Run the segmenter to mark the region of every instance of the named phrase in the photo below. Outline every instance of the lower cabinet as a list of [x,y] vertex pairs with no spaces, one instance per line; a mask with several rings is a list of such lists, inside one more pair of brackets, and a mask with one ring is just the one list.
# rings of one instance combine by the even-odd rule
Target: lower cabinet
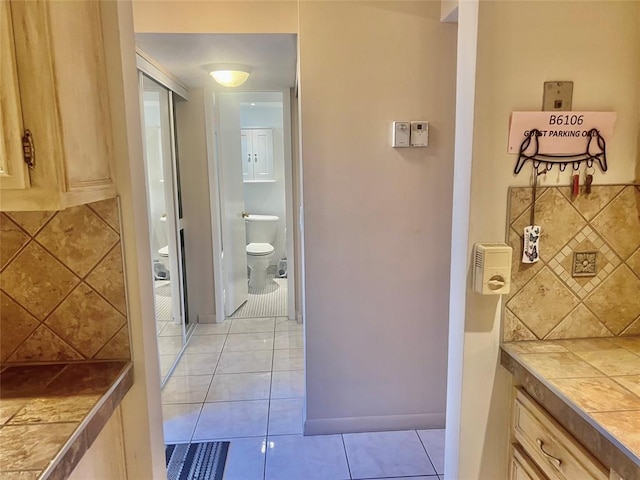
[[609,480],[609,469],[604,466],[581,445],[521,388],[517,388],[513,412],[513,437],[514,441],[510,462],[510,480],[579,480]]
[[125,461],[121,410],[118,406],[104,427],[92,445],[85,454],[71,474],[67,480],[127,480]]

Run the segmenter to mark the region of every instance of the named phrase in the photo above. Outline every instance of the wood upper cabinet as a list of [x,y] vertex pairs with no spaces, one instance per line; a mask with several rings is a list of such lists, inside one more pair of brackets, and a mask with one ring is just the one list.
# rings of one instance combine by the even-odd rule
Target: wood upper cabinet
[[[0,210],[55,210],[112,197],[116,194],[112,172],[112,134],[100,9],[100,2],[88,0],[68,2],[16,0],[0,2],[0,46],[2,58],[1,126],[3,138],[2,142]],[[35,163],[26,176],[22,156],[22,138],[25,129],[31,132],[35,153]]]

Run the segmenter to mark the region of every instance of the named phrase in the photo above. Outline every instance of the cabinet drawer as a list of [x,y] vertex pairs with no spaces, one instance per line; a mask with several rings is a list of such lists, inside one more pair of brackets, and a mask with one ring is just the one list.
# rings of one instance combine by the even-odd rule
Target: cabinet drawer
[[515,439],[520,443],[525,451],[549,478],[566,480],[587,479],[609,480],[608,470],[601,464],[528,395],[519,387],[516,391],[513,424]]
[[519,444],[513,444],[511,451],[509,471],[509,480],[547,480],[547,478],[529,457],[524,452]]

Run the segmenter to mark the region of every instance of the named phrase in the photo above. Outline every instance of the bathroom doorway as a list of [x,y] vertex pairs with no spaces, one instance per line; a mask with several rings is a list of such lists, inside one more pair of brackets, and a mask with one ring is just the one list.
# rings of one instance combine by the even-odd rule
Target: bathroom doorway
[[178,360],[190,330],[188,311],[186,276],[184,257],[184,234],[180,193],[178,159],[175,131],[174,103],[178,98],[173,91],[141,71],[139,76],[144,142],[144,150],[152,262],[152,274],[154,283],[155,320],[162,377],[162,384]]
[[210,124],[206,130],[211,133],[214,144],[210,158],[210,172],[218,172],[212,180],[212,210],[218,218],[221,227],[214,242],[214,249],[219,259],[216,283],[216,312],[224,312],[225,318],[251,318],[284,317],[296,319],[294,290],[293,247],[291,149],[291,121],[289,91],[226,92],[211,93],[211,107],[208,117]]

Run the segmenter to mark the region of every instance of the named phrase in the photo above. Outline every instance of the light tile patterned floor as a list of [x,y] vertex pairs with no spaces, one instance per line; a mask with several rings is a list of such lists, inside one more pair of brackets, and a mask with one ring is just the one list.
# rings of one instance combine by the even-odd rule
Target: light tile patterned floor
[[444,453],[444,430],[406,431],[313,436],[302,436],[302,426],[304,386],[302,326],[284,318],[233,319],[221,324],[198,325],[184,354],[162,392],[165,438],[166,443],[230,439],[231,443],[224,480],[318,480],[407,478],[438,480],[443,473]]

